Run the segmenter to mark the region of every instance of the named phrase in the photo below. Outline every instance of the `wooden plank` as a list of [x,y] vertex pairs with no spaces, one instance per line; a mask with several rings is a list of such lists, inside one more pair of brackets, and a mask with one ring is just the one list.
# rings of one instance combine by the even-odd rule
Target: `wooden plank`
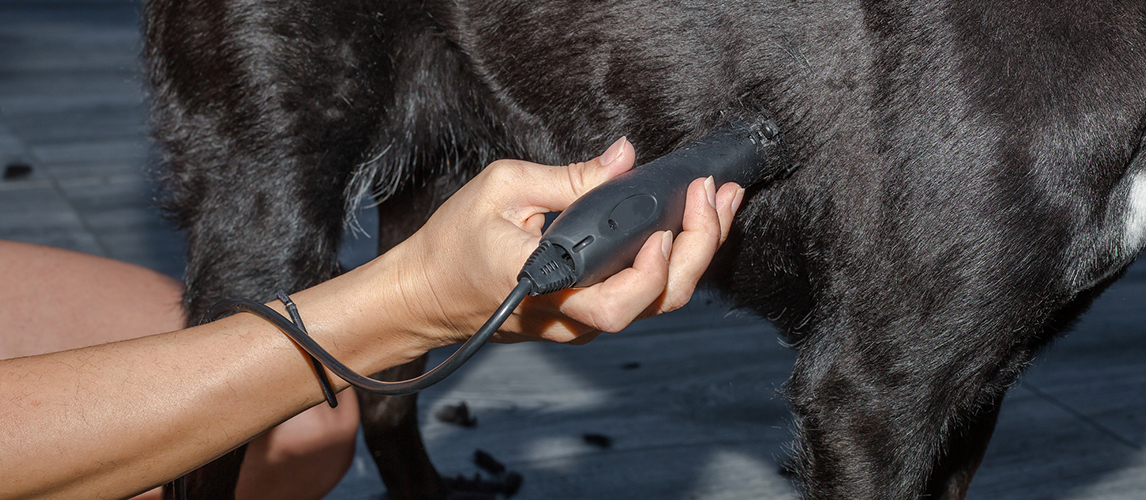
[[89,142],[72,142],[31,146],[31,153],[38,159],[44,162],[61,164],[65,163],[82,164],[86,162],[116,160],[131,163],[142,167],[148,156],[149,152],[148,145],[142,137],[133,137],[128,139],[110,140],[101,140]]
[[34,114],[20,114],[6,113],[7,120],[13,130],[17,132],[27,145],[33,148],[62,143],[106,141],[138,141],[147,134],[145,112],[141,103],[136,102],[130,105],[108,104],[101,103],[90,107],[78,107],[52,112],[41,110]]

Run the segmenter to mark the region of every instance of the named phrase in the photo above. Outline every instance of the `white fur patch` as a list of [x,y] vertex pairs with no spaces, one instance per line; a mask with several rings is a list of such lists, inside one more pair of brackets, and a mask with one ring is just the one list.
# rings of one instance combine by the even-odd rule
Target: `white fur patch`
[[1139,252],[1146,243],[1146,172],[1140,171],[1132,175],[1126,215],[1126,224],[1123,236],[1124,248],[1133,255]]

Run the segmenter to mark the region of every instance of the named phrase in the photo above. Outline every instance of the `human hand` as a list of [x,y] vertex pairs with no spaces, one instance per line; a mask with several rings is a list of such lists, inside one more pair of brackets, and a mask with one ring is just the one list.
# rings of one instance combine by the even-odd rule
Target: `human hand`
[[[599,158],[561,168],[511,160],[496,161],[445,202],[420,231],[387,253],[392,262],[401,262],[405,269],[399,282],[403,298],[411,313],[411,325],[429,348],[465,341],[478,329],[515,286],[518,272],[539,241],[545,213],[563,210],[577,198],[603,182],[632,168],[635,155],[632,145],[621,138]],[[587,288],[566,290],[538,297],[527,297],[495,335],[494,341],[509,342],[540,338],[560,342],[585,343],[601,331],[617,332],[636,319],[674,310],[686,304],[719,245],[726,239],[735,210],[742,199],[743,190],[731,182],[717,190],[710,179],[698,179],[689,186],[682,232],[674,239],[668,231],[652,235],[639,252],[633,266],[598,284]]]

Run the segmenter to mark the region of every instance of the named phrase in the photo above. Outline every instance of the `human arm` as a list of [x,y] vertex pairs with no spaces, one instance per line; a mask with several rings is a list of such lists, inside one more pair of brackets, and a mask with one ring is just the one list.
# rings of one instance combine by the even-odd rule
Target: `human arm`
[[[310,367],[293,343],[267,323],[244,313],[196,328],[100,346],[0,362],[0,445],[1,497],[121,497],[165,482],[251,439],[260,432],[321,401]],[[512,287],[514,275],[540,236],[541,212],[561,209],[587,189],[631,167],[633,151],[622,141],[613,161],[602,167],[599,160],[567,167],[545,167],[515,162],[497,162],[450,200],[418,234],[367,265],[293,296],[312,336],[333,355],[363,374],[410,361],[432,348],[465,340]],[[725,187],[711,196],[719,210],[709,204],[704,183],[691,185],[685,230],[676,240],[670,262],[665,259],[659,234],[646,243],[634,267],[596,287],[527,301],[501,329],[497,340],[508,341],[539,337],[559,341],[586,339],[597,329],[615,330],[637,317],[681,306],[730,224],[735,187]]]

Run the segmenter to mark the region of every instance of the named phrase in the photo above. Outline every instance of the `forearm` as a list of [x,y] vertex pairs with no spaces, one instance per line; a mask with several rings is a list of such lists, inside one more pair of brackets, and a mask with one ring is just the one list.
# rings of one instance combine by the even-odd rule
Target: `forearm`
[[[308,361],[289,339],[263,320],[245,313],[196,328],[128,341],[34,357],[0,361],[0,450],[0,498],[46,497],[67,498],[121,497],[169,480],[249,440],[270,427],[323,400]],[[380,269],[377,265],[292,296],[315,339],[357,371],[369,372],[404,362],[424,349],[403,335],[363,335],[363,327],[372,332],[387,329],[386,316],[370,312],[402,310],[401,298],[372,292],[398,288],[372,275],[373,287],[363,287],[363,274]],[[345,382],[335,379],[336,388],[345,388]]]

